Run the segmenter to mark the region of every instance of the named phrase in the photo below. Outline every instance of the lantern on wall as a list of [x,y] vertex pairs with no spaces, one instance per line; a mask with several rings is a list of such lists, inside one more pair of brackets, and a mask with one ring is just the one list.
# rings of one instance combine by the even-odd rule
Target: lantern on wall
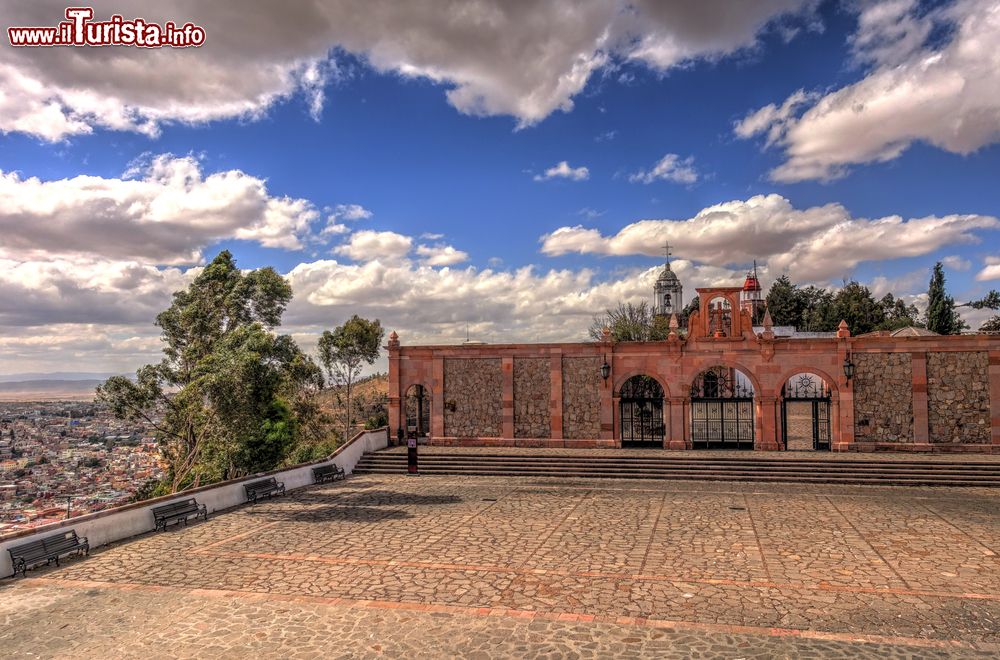
[[843,364],[843,368],[846,379],[850,381],[854,375],[855,371],[855,366],[851,359],[850,353],[848,353]]

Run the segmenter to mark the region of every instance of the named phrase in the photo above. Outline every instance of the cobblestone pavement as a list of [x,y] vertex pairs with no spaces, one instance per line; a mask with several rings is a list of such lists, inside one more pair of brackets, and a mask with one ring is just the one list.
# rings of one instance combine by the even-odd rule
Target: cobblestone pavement
[[1000,494],[992,489],[891,488],[686,482],[450,477],[360,476],[214,515],[207,522],[138,537],[0,586],[0,648],[6,657],[397,657],[599,657],[644,655],[654,657],[996,657],[1000,652]]

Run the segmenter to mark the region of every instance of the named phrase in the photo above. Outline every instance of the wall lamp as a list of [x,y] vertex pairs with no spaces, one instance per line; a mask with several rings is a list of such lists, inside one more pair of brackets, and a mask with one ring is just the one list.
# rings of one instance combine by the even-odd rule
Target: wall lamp
[[843,364],[843,368],[846,379],[850,381],[854,375],[855,371],[855,366],[851,359],[851,355],[852,354],[848,353]]
[[607,361],[605,354],[603,363],[600,368],[600,373],[605,383],[610,376],[611,368]]

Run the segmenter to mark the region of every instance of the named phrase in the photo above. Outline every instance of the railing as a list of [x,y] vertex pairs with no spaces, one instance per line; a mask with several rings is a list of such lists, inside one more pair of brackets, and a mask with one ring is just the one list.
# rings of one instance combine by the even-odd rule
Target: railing
[[247,482],[270,476],[285,484],[286,490],[291,490],[312,484],[312,467],[334,463],[350,475],[363,454],[385,448],[388,443],[388,428],[359,432],[328,457],[312,462],[191,489],[178,493],[87,514],[30,529],[14,531],[0,536],[0,577],[12,574],[11,560],[7,548],[55,533],[64,528],[74,528],[80,536],[88,537],[91,549],[153,530],[153,517],[150,508],[195,496],[199,503],[206,504],[209,514],[245,503],[246,499],[243,485]]

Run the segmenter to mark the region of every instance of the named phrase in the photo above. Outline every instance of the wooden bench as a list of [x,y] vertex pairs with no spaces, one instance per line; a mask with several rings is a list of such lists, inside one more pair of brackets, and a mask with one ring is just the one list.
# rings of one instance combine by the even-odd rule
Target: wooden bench
[[54,561],[59,565],[59,557],[75,551],[78,555],[82,552],[89,555],[89,544],[86,537],[78,537],[76,531],[72,529],[8,548],[10,554],[15,577],[19,571],[25,577],[27,569],[44,561],[47,565]]
[[342,467],[335,464],[329,464],[311,468],[315,483],[323,483],[329,481],[333,481],[337,479],[344,479],[346,475]]
[[285,493],[285,487],[283,483],[276,481],[274,477],[268,478],[248,483],[244,485],[246,493],[247,499],[250,503],[255,503],[260,496],[267,496],[269,499],[272,495]]
[[207,507],[203,504],[199,505],[193,497],[187,499],[151,508],[154,518],[154,529],[161,529],[165,531],[167,524],[172,521],[178,522],[183,521],[186,525],[190,517],[201,517],[207,521]]

